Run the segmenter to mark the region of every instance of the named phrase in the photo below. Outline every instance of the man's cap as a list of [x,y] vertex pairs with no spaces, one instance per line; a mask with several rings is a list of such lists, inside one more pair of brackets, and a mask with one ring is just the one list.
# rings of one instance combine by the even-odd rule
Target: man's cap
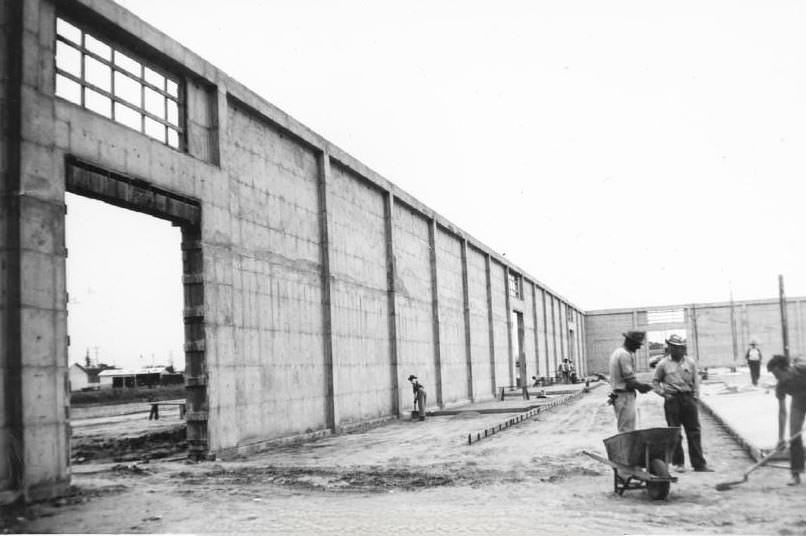
[[417,377],[413,374],[408,377],[408,381],[410,381],[414,379],[417,379]]
[[769,372],[776,368],[788,368],[790,364],[789,358],[784,355],[777,354],[772,357],[768,362],[766,367]]
[[646,333],[645,331],[627,331],[622,334],[625,338],[632,341],[636,343],[643,344]]
[[672,334],[666,341],[667,344],[671,346],[686,346],[686,342],[679,335],[675,334]]

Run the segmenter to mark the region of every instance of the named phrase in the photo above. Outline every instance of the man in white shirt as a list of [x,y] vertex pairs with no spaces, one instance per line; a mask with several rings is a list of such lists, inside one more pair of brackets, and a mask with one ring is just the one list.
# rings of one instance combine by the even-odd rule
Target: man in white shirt
[[[686,355],[686,342],[676,334],[667,339],[668,355],[657,364],[653,384],[657,393],[664,398],[664,413],[669,427],[681,427],[685,429],[689,455],[694,471],[701,472],[711,472],[710,468],[706,465],[701,444],[701,431],[698,414],[699,380],[696,362]],[[676,447],[671,462],[679,472],[684,471],[684,455],[681,438]]]
[[750,371],[752,385],[756,386],[758,382],[760,374],[760,368],[762,360],[762,354],[755,340],[752,340],[746,354],[746,358]]
[[624,344],[612,353],[609,362],[610,383],[612,390],[611,397],[617,420],[618,432],[626,432],[634,430],[636,426],[636,412],[635,408],[636,392],[646,393],[652,389],[651,385],[637,381],[635,373],[635,352],[642,347],[646,332],[640,331],[628,331],[624,333]]

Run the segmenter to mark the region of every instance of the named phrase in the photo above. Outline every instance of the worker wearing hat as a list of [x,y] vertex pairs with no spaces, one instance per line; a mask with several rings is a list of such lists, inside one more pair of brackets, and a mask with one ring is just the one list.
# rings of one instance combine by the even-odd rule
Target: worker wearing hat
[[418,412],[419,421],[425,421],[426,391],[415,375],[411,374],[408,378],[412,385],[414,397],[414,404],[415,408]]
[[[654,390],[664,398],[664,413],[669,427],[681,427],[685,430],[690,460],[695,472],[708,472],[712,470],[706,465],[701,444],[701,431],[698,414],[699,378],[696,362],[686,355],[686,343],[679,335],[673,334],[667,340],[667,355],[657,364],[653,381]],[[673,453],[672,464],[679,473],[685,470],[685,460],[681,437]]]
[[635,353],[643,344],[645,336],[645,331],[628,331],[622,334],[624,338],[623,345],[616,349],[612,354],[609,361],[610,383],[612,388],[611,399],[616,413],[618,432],[626,432],[634,430],[636,426],[636,391],[645,393],[651,390],[653,386],[638,381],[635,374]]

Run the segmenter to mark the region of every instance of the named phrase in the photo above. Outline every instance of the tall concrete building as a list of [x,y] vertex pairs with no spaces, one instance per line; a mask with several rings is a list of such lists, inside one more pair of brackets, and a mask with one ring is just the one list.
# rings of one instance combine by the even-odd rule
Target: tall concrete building
[[176,42],[108,0],[6,0],[0,6],[0,288],[0,493],[21,493],[27,500],[61,495],[70,481],[70,418],[68,392],[65,191],[173,222],[182,232],[188,442],[191,455],[201,457],[249,451],[279,438],[338,431],[357,424],[393,418],[407,411],[412,398],[405,377],[415,372],[428,390],[430,404],[440,407],[491,398],[498,387],[516,384],[517,377],[553,376],[565,357],[585,372],[585,326],[581,311],[569,301],[361,163]]

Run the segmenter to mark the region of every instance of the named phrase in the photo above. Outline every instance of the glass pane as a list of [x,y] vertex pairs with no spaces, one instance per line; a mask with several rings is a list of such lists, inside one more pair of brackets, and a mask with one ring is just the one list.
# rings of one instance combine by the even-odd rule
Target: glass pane
[[57,74],[56,77],[56,96],[63,98],[76,104],[81,105],[81,85],[61,75]]
[[127,71],[137,76],[138,78],[142,76],[141,69],[141,64],[133,59],[117,50],[114,50],[114,63],[118,66]]
[[139,131],[142,129],[141,114],[137,111],[121,103],[117,102],[114,105],[115,115],[114,120],[124,125]]
[[56,67],[77,77],[81,77],[81,55],[80,51],[73,47],[57,40],[56,47]]
[[160,118],[165,119],[165,98],[164,96],[149,88],[145,88],[145,95],[144,93],[145,100],[144,107],[146,111]]
[[179,122],[178,121],[178,105],[175,101],[168,99],[167,102],[167,121],[172,124],[178,126]]
[[86,87],[85,89],[85,107],[106,117],[111,118],[111,99]]
[[86,33],[85,38],[85,48],[88,50],[109,61],[111,61],[111,48],[106,44],[98,40],[91,35]]
[[166,138],[166,133],[165,135],[166,128],[164,125],[152,119],[146,117],[145,122],[145,133],[150,136],[164,143]]
[[167,91],[171,96],[178,97],[178,83],[170,79],[167,79],[166,83],[166,87]]
[[57,18],[56,30],[58,35],[63,37],[79,45],[81,44],[81,31],[76,27],[71,24],[60,18]]
[[99,61],[89,56],[84,56],[85,64],[85,75],[84,79],[89,83],[98,87],[106,91],[111,91],[111,68]]
[[168,145],[175,148],[179,148],[179,138],[178,133],[175,129],[168,128]]
[[145,66],[144,71],[144,79],[150,84],[155,86],[160,89],[165,90],[165,77]]
[[119,71],[115,71],[114,76],[115,89],[114,92],[115,96],[123,99],[138,106],[142,106],[141,99],[141,84],[128,76]]

